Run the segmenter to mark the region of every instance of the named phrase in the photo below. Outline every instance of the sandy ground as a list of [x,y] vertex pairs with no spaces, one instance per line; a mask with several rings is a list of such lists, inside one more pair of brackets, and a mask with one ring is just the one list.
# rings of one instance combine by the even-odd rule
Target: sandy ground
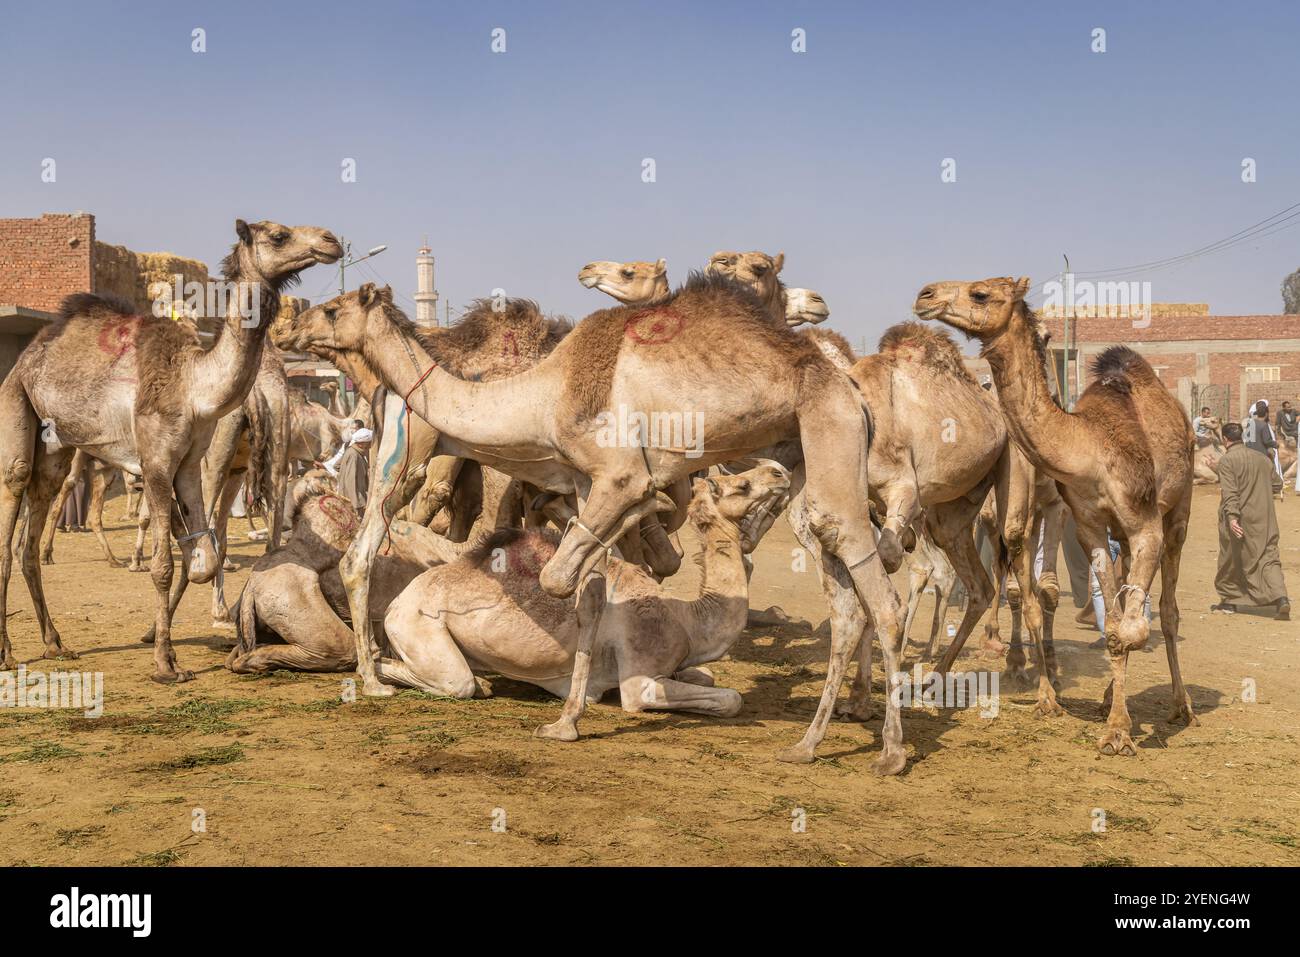
[[[152,684],[150,650],[138,642],[152,616],[153,591],[147,576],[107,567],[91,535],[59,534],[46,586],[63,639],[83,655],[69,667],[104,672],[105,714],[26,709],[0,710],[0,863],[11,864],[1043,864],[1300,864],[1300,625],[1260,615],[1212,616],[1217,489],[1198,489],[1180,591],[1183,613],[1182,664],[1201,725],[1168,724],[1169,688],[1164,648],[1132,655],[1129,679],[1137,758],[1100,758],[1094,748],[1108,668],[1094,631],[1075,624],[1068,597],[1057,623],[1066,716],[1035,719],[1032,693],[1003,690],[999,717],[989,721],[974,710],[905,711],[904,729],[910,760],[903,775],[879,780],[867,770],[877,751],[881,722],[834,722],[813,766],[782,765],[772,756],[801,737],[820,692],[828,642],[801,628],[757,629],[742,636],[730,658],[713,666],[719,682],[744,693],[743,713],[730,721],[675,715],[630,716],[610,702],[589,709],[578,744],[534,740],[531,729],[555,717],[560,703],[537,689],[497,679],[493,699],[458,703],[408,691],[385,701],[342,702],[339,675],[234,676],[221,666],[232,634],[210,626],[208,587],[191,588],[177,616],[178,654],[198,679],[176,688]],[[760,547],[751,606],[779,605],[816,623],[825,618],[815,575],[790,571],[794,539],[783,521]],[[24,583],[11,583],[10,626],[17,655],[34,669],[46,668]],[[1300,500],[1280,505],[1284,564],[1295,589],[1300,577]],[[130,553],[120,497],[106,510],[118,556]],[[245,570],[263,546],[244,541],[247,525],[236,521],[234,556]],[[931,606],[927,596],[913,633],[923,641]],[[693,589],[695,568],[688,562],[673,587]],[[233,603],[247,571],[231,574],[227,594]],[[1242,700],[1247,679],[1257,688],[1253,704]],[[876,701],[883,686],[877,653]]]

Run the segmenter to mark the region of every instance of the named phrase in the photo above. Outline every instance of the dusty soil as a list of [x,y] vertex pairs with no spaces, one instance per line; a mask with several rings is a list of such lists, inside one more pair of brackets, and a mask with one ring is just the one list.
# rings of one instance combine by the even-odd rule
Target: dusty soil
[[[25,709],[0,712],[0,863],[63,864],[1085,864],[1300,864],[1300,626],[1261,615],[1212,616],[1217,490],[1198,489],[1180,590],[1183,619],[1180,655],[1201,724],[1190,728],[1168,723],[1169,687],[1164,648],[1131,656],[1130,685],[1137,758],[1100,758],[1095,751],[1108,666],[1065,598],[1056,631],[1064,677],[1063,718],[1035,719],[1032,692],[1003,691],[1000,716],[988,721],[973,710],[905,711],[908,770],[889,780],[870,775],[881,724],[834,722],[813,766],[781,765],[772,756],[801,737],[820,693],[828,642],[801,628],[759,629],[743,636],[730,658],[713,666],[720,683],[742,691],[746,707],[736,719],[626,715],[611,702],[589,709],[580,743],[565,745],[533,739],[532,728],[554,718],[560,704],[537,689],[497,679],[493,699],[458,703],[407,691],[390,700],[344,703],[339,675],[233,676],[221,664],[232,634],[210,626],[208,588],[191,588],[177,616],[178,653],[198,679],[179,688],[152,684],[150,650],[138,642],[152,615],[153,590],[147,576],[107,567],[91,535],[59,534],[46,586],[64,640],[83,654],[71,667],[104,672],[105,714]],[[781,522],[760,548],[751,606],[779,605],[816,623],[825,616],[814,574],[791,572],[792,536]],[[10,588],[15,653],[33,669],[46,668],[25,587],[17,574]],[[1294,588],[1300,577],[1300,500],[1280,505],[1285,567]],[[115,551],[128,554],[131,535],[118,498],[107,506]],[[260,550],[237,521],[235,556],[245,570]],[[914,631],[922,640],[931,612],[927,596]],[[695,568],[689,562],[673,587],[691,589]],[[232,602],[247,573],[241,569],[227,585]],[[1255,703],[1242,702],[1245,679],[1257,685]],[[1107,819],[1104,834],[1092,830],[1098,807]],[[800,808],[807,830],[792,828]]]

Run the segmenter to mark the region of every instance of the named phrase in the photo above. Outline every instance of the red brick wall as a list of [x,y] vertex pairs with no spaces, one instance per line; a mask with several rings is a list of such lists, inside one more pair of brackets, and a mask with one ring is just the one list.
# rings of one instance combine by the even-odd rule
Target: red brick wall
[[95,225],[93,215],[44,214],[38,219],[0,219],[0,303],[56,313],[62,299],[72,292],[93,291],[93,268]]
[[1293,408],[1300,408],[1300,380],[1285,381],[1265,383],[1249,383],[1246,387],[1245,400],[1240,406],[1240,410],[1236,413],[1238,418],[1243,417],[1246,409],[1250,408],[1256,400],[1263,399],[1269,403],[1270,421],[1275,421],[1276,414],[1284,400],[1291,402]]
[[[1124,317],[1092,317],[1071,320],[1071,342],[1109,342],[1120,343],[1199,340],[1206,339],[1273,339],[1300,338],[1300,315],[1210,316],[1153,317],[1147,326],[1135,329],[1134,320]],[[1042,320],[1051,333],[1053,343],[1059,346],[1064,343],[1064,319],[1048,318]]]

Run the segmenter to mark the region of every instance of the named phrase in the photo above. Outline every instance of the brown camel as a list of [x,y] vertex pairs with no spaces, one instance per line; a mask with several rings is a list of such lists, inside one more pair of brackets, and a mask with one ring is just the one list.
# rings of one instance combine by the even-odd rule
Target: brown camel
[[[876,556],[874,532],[867,515],[867,420],[860,396],[811,341],[772,325],[767,305],[748,288],[725,276],[699,275],[653,310],[624,306],[593,313],[531,370],[506,380],[467,382],[441,370],[424,349],[410,320],[392,304],[390,292],[369,286],[291,318],[276,341],[289,348],[331,356],[350,351],[391,389],[384,422],[396,420],[404,402],[438,431],[436,450],[477,459],[548,491],[579,496],[579,513],[539,577],[547,593],[561,597],[577,593],[581,629],[570,694],[558,721],[539,730],[543,736],[574,741],[584,704],[591,649],[606,589],[597,564],[615,541],[660,506],[654,492],[710,465],[732,461],[783,440],[799,439],[805,460],[795,475],[791,523],[822,554],[827,591],[832,597],[833,655],[821,710],[830,711],[846,663],[869,622],[881,632],[887,669],[898,670],[899,600]],[[679,438],[623,433],[609,421],[619,409],[705,417],[709,442],[685,448]],[[897,773],[905,764],[899,708],[890,695],[876,772]],[[358,629],[358,668],[367,694],[392,693],[376,679],[369,632]],[[387,425],[375,461],[380,476],[400,469],[403,450]],[[354,607],[365,608],[362,569],[349,564],[365,547],[350,550],[341,567]],[[744,361],[716,362],[722,342]]]
[[322,463],[332,456],[339,447],[349,441],[354,430],[353,417],[340,416],[316,402],[309,400],[299,389],[290,389],[288,393],[289,413],[289,459],[307,464]]
[[192,673],[178,668],[171,640],[173,561],[167,535],[174,533],[181,547],[183,578],[206,583],[218,572],[217,550],[202,497],[201,462],[218,420],[243,402],[257,371],[267,326],[278,310],[280,288],[314,263],[336,261],[343,251],[334,236],[319,227],[287,227],[271,222],[236,222],[237,241],[223,265],[224,278],[252,292],[248,297],[229,295],[226,318],[213,348],[204,352],[192,330],[168,319],[136,315],[132,306],[89,294],[73,295],[64,301],[60,320],[41,331],[23,352],[0,388],[0,533],[6,547],[0,551],[0,667],[14,667],[5,615],[11,562],[9,546],[22,497],[28,497],[33,528],[21,563],[41,628],[47,658],[68,656],[47,609],[36,552],[50,499],[61,484],[77,447],[106,463],[144,476],[145,495],[153,514],[170,518],[154,523],[153,580],[157,594],[154,679],[166,682],[192,679]]
[[[1174,710],[1171,719],[1197,722],[1179,668],[1177,650],[1179,615],[1176,593],[1181,552],[1191,503],[1193,432],[1185,412],[1141,356],[1123,345],[1107,349],[1093,363],[1094,380],[1069,414],[1052,401],[1046,375],[1042,341],[1036,330],[1034,315],[1024,301],[1029,279],[997,278],[973,282],[944,282],[927,285],[917,296],[915,311],[923,318],[944,322],[982,340],[982,355],[989,361],[1009,430],[1034,467],[1054,479],[1074,517],[1081,545],[1091,557],[1107,607],[1105,634],[1112,675],[1109,718],[1097,747],[1104,754],[1136,755],[1124,690],[1128,653],[1145,645],[1150,631],[1142,608],[1158,564],[1162,574],[1160,618],[1171,676]],[[1126,580],[1121,589],[1114,576],[1107,540],[1107,530],[1127,545]]]
[[[591,703],[617,688],[624,711],[675,710],[722,716],[737,715],[743,702],[737,691],[713,687],[712,674],[699,666],[724,656],[746,626],[748,581],[742,558],[742,523],[758,509],[771,510],[789,491],[789,472],[773,462],[741,474],[694,480],[689,520],[701,543],[702,578],[698,597],[692,602],[668,595],[654,579],[638,567],[612,558],[609,564],[608,605],[600,621],[586,694]],[[495,534],[460,560],[423,572],[389,607],[383,625],[396,659],[381,662],[381,673],[392,682],[464,699],[483,693],[474,673],[490,672],[535,684],[562,698],[569,694],[580,628],[572,602],[549,595],[537,586],[540,569],[555,553],[560,537],[550,530],[506,529]]]

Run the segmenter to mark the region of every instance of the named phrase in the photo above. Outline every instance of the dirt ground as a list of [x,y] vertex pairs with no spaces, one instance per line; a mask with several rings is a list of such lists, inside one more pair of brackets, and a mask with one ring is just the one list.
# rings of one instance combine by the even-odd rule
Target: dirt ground
[[[1064,679],[1063,718],[1035,719],[1032,693],[1003,688],[1000,715],[989,721],[974,710],[904,711],[909,764],[902,776],[880,780],[867,770],[877,751],[881,722],[834,722],[813,766],[782,765],[772,756],[801,737],[820,692],[829,642],[804,628],[753,629],[714,670],[720,684],[741,690],[746,706],[736,719],[624,714],[611,700],[588,710],[579,742],[567,745],[533,739],[532,729],[555,718],[560,703],[537,689],[496,678],[494,698],[460,703],[406,691],[389,700],[344,703],[340,675],[235,676],[221,666],[233,633],[210,626],[208,587],[190,588],[177,617],[178,653],[197,680],[175,688],[153,684],[150,650],[138,641],[152,617],[153,591],[147,576],[107,567],[89,534],[60,534],[45,581],[57,624],[81,660],[60,666],[104,673],[104,714],[28,709],[0,709],[0,864],[730,864],[855,864],[1300,865],[1300,625],[1263,615],[1212,615],[1217,489],[1198,489],[1181,582],[1183,671],[1201,722],[1196,728],[1170,724],[1166,656],[1159,640],[1130,659],[1130,700],[1138,758],[1101,758],[1095,750],[1108,667],[1093,630],[1073,623],[1073,606],[1065,596],[1055,629]],[[815,574],[791,572],[792,536],[782,521],[759,548],[751,607],[776,604],[817,624],[825,617]],[[15,655],[34,669],[46,668],[26,588],[17,572],[9,592]],[[1300,581],[1300,500],[1280,504],[1284,566],[1294,589]],[[232,603],[261,544],[247,542],[241,519],[232,528],[240,571],[227,578]],[[132,535],[119,497],[107,505],[114,549],[127,555]],[[927,595],[913,632],[923,642],[932,605]],[[688,561],[673,588],[693,590],[696,566]],[[884,687],[877,653],[876,702]]]

